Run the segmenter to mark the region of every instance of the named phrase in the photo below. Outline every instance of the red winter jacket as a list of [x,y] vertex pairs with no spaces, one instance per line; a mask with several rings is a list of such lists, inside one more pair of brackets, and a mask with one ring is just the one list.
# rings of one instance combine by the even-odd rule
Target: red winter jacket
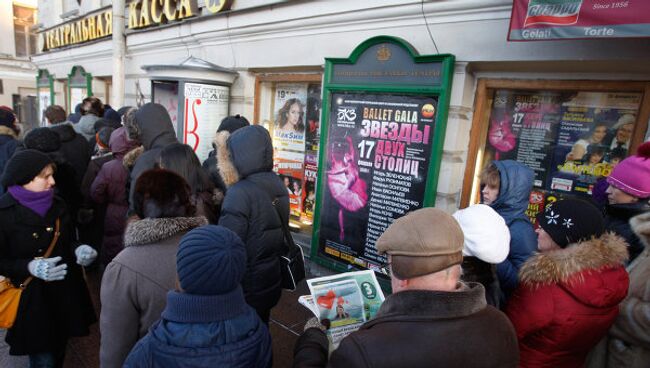
[[606,333],[618,314],[618,304],[626,297],[629,281],[628,275],[623,266],[623,262],[627,259],[627,246],[623,238],[610,234],[606,234],[602,237],[569,245],[566,249],[537,254],[529,259],[520,270],[520,285],[507,307],[507,312],[516,330],[520,348],[520,367],[536,367],[573,368],[582,366],[588,353]]

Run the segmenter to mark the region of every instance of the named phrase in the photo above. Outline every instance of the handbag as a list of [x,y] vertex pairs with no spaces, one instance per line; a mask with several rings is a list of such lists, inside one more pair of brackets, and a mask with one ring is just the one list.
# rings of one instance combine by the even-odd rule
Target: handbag
[[[0,328],[8,329],[12,327],[15,321],[22,292],[33,279],[33,276],[29,276],[17,287],[6,277],[0,281]],[[43,257],[44,258],[48,258],[51,254],[60,234],[60,221],[57,217],[55,224],[55,229],[53,238]]]
[[278,215],[280,220],[285,241],[285,253],[280,256],[281,268],[281,287],[286,290],[291,291],[295,291],[298,283],[304,279],[306,275],[305,268],[305,263],[303,250],[300,246],[296,245],[290,233],[287,223],[283,219],[277,206],[278,199],[271,201]]

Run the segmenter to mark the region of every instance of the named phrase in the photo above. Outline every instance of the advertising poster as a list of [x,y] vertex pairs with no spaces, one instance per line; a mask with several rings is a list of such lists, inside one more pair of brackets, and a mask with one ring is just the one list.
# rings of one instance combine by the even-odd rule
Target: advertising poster
[[304,84],[288,84],[278,83],[276,87],[274,111],[275,119],[273,130],[273,139],[274,147],[280,150],[291,150],[301,152],[305,152],[305,113],[307,105],[307,86]]
[[304,158],[303,154],[297,152],[281,150],[275,150],[274,159],[274,170],[283,182],[287,190],[289,196],[290,212],[290,216],[296,219],[300,219],[302,208],[302,196],[304,168],[303,160]]
[[650,2],[637,0],[514,0],[512,10],[508,41],[528,41],[562,39],[590,39],[601,38],[650,37]]
[[579,194],[591,195],[596,182],[601,178],[608,176],[615,165],[627,156],[639,106],[641,101],[641,95],[637,93],[621,93],[581,92],[576,94],[562,104],[561,120],[558,127],[557,142],[551,169],[552,173],[548,186],[549,190]]
[[313,215],[315,207],[317,173],[318,173],[317,158],[316,154],[309,154],[305,156],[305,161],[304,180],[302,192],[302,200],[303,206],[301,216],[301,222],[310,225],[313,223]]
[[44,113],[48,106],[50,106],[50,92],[49,88],[39,88],[38,99],[39,106],[38,117],[41,127],[47,127],[48,123]]
[[509,159],[522,162],[535,171],[534,187],[544,188],[556,139],[557,125],[560,118],[562,97],[559,93],[527,91],[497,90],[495,94],[488,132],[488,140],[486,146],[486,159],[493,160],[504,160]]
[[318,235],[318,252],[325,257],[363,268],[377,268],[387,260],[376,252],[375,241],[391,223],[408,212],[422,207],[430,157],[438,99],[429,97],[380,94],[355,94],[333,93],[331,97],[331,109],[329,113],[329,129],[325,147],[322,151],[326,155],[324,173],[323,204],[320,211],[320,231]]
[[178,105],[179,101],[178,90],[178,83],[153,82],[153,102],[157,103],[165,107],[170,116],[175,132],[178,132]]
[[320,138],[320,126],[321,104],[321,84],[309,84],[307,92],[306,117],[306,147],[307,151],[317,152]]
[[184,88],[184,119],[183,142],[189,145],[193,148],[201,162],[205,160],[212,149],[211,143],[216,133],[218,127],[223,118],[228,117],[229,99],[229,87],[213,85],[192,83],[185,83]]

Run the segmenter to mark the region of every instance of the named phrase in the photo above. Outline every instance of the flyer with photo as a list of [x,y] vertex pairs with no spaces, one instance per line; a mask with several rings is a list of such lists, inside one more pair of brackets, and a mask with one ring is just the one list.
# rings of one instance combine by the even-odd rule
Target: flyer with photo
[[331,350],[335,349],[343,338],[352,332],[357,330],[367,321],[374,318],[385,298],[376,278],[374,271],[369,270],[350,272],[306,280],[308,285],[311,295],[301,296],[298,301],[310,310],[321,321],[327,318],[330,322],[330,327],[327,332]]

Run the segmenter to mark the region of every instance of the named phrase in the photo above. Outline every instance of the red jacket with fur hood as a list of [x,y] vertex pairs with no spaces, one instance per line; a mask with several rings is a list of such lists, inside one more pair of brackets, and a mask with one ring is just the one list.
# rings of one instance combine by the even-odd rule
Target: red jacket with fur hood
[[601,237],[573,244],[564,249],[537,254],[529,259],[520,269],[520,285],[507,307],[507,312],[516,330],[520,348],[520,367],[579,367],[583,365],[587,354],[606,333],[618,314],[618,305],[626,297],[629,281],[628,275],[623,266],[623,262],[627,259],[627,245],[623,239],[613,234],[606,234]]

